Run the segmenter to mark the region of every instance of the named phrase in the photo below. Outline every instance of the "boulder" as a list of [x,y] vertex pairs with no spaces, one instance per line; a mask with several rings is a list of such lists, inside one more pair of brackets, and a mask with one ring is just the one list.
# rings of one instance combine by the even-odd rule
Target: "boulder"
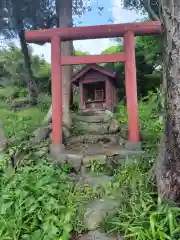
[[110,121],[109,129],[109,133],[112,134],[117,134],[115,133],[119,132],[120,128],[120,123],[117,121],[119,120],[113,119]]

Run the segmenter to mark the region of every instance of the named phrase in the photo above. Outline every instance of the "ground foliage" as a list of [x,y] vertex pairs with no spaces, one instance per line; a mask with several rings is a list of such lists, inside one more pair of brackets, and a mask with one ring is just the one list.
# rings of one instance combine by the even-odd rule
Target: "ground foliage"
[[[76,213],[78,206],[89,199],[96,198],[105,195],[110,197],[114,197],[118,194],[121,204],[114,217],[107,218],[103,226],[107,232],[125,233],[126,239],[149,239],[164,240],[169,239],[178,240],[180,232],[179,227],[179,209],[172,205],[164,204],[157,195],[156,187],[149,177],[149,170],[156,159],[157,147],[162,131],[162,119],[163,99],[160,92],[155,93],[151,92],[146,98],[141,100],[139,107],[140,122],[141,130],[144,141],[144,148],[147,154],[133,164],[124,166],[116,169],[115,174],[116,182],[102,191],[88,188],[80,193],[68,178],[68,166],[61,168],[55,168],[47,162],[46,157],[36,158],[36,161],[32,156],[33,146],[24,140],[21,146],[29,157],[24,162],[17,170],[8,170],[1,164],[0,184],[1,204],[0,210],[1,214],[0,224],[1,228],[0,235],[1,239],[56,239],[69,240],[71,232],[83,232],[85,229],[83,223],[78,217]],[[13,112],[2,104],[0,109],[3,123],[6,134],[10,139],[14,137],[23,139],[25,132],[30,132],[37,127],[38,121],[45,113],[39,108],[29,108]],[[122,123],[127,124],[126,107],[119,103],[116,112],[117,117]],[[90,166],[91,171],[101,172],[103,169],[94,163]]]

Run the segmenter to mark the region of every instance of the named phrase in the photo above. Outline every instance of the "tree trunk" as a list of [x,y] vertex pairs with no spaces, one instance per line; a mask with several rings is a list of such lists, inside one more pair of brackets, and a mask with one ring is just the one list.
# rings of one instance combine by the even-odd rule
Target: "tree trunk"
[[161,0],[161,16],[163,23],[165,45],[164,54],[164,81],[166,101],[166,112],[165,123],[164,142],[161,147],[161,155],[159,160],[157,164],[156,176],[158,189],[159,193],[166,199],[178,202],[180,199],[180,45],[179,41],[180,37],[180,7],[179,0]]
[[[62,92],[63,100],[63,122],[66,126],[70,126],[71,125],[70,108],[70,97],[71,79],[73,71],[73,70],[72,66],[63,66],[62,69],[62,74],[63,94]],[[72,14],[72,0],[56,0],[56,3],[57,13],[59,17],[59,27],[65,28],[74,26],[73,25]],[[61,46],[61,54],[65,56],[69,56],[73,55],[73,45],[72,41],[68,42],[63,42]]]
[[24,30],[21,28],[18,32],[19,37],[21,46],[21,50],[23,54],[24,58],[25,67],[27,71],[27,75],[28,77],[27,82],[27,86],[29,93],[29,100],[32,105],[36,104],[37,102],[38,92],[38,88],[34,78],[31,66],[31,60],[29,54],[28,47],[25,38]]
[[27,43],[25,37],[24,26],[23,21],[20,16],[21,12],[18,6],[15,2],[16,1],[12,1],[12,8],[13,14],[18,35],[20,40],[21,50],[23,54],[25,66],[27,73],[27,79],[25,79],[27,83],[27,87],[29,91],[29,99],[31,104],[35,104],[37,103],[38,91],[37,85],[34,78],[31,66],[31,60],[29,54]]
[[[63,125],[69,127],[71,126],[70,107],[70,92],[72,72],[72,66],[63,66],[62,69],[62,78],[63,90],[62,94],[63,100]],[[72,0],[56,0],[56,7],[57,15],[59,16],[58,21],[59,19],[58,23],[59,27],[72,27]],[[72,41],[70,42],[66,42],[62,43],[61,48],[61,54],[69,56],[73,55],[73,46]],[[36,136],[34,140],[39,142],[43,140],[47,133],[48,129],[43,127],[40,127],[40,128],[36,130],[34,134]],[[52,104],[46,116],[43,121],[42,125],[48,125],[52,120]]]

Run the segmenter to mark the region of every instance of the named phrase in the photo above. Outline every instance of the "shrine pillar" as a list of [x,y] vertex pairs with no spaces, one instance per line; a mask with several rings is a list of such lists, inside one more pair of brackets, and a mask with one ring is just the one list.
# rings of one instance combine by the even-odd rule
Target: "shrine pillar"
[[132,31],[128,31],[124,36],[124,43],[125,63],[125,76],[126,96],[127,111],[128,117],[128,138],[129,146],[136,146],[132,144],[134,143],[138,143],[140,140],[139,130],[138,111],[137,89],[136,74],[136,70],[135,49],[135,39],[134,34]]
[[61,56],[61,42],[60,37],[56,36],[52,36],[51,43],[51,74],[52,94],[52,144],[53,148],[57,147],[59,150],[62,145],[62,113],[63,115],[62,106],[62,77]]

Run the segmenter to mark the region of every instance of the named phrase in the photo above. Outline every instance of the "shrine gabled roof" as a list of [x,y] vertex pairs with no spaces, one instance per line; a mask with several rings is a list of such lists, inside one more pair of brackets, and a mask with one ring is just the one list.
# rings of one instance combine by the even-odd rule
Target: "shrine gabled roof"
[[97,64],[88,64],[79,71],[77,73],[76,72],[72,78],[72,83],[79,85],[78,84],[78,83],[81,77],[85,75],[85,74],[91,70],[93,70],[101,73],[111,78],[112,79],[114,79],[116,85],[119,87],[120,83],[119,82],[120,80],[117,73],[110,70],[106,68],[102,67]]

